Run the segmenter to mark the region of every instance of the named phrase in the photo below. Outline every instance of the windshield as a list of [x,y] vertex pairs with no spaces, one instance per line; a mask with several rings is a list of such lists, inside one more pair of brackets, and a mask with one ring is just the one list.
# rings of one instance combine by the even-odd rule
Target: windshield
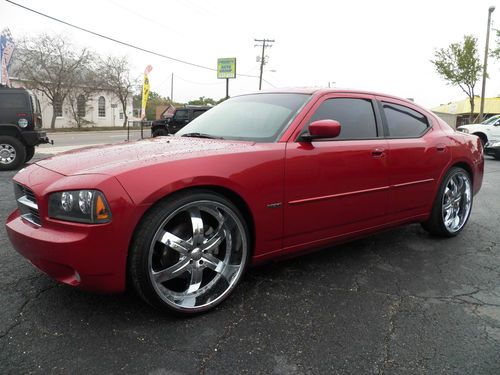
[[482,122],[482,124],[487,125],[493,124],[494,123],[498,120],[500,119],[500,115],[496,115],[498,116],[494,116]]
[[274,94],[257,94],[234,97],[218,105],[194,120],[175,134],[179,136],[195,136],[200,133],[205,136],[235,140],[243,140],[259,142],[275,142],[294,117],[310,97],[310,95],[298,94],[272,93]]

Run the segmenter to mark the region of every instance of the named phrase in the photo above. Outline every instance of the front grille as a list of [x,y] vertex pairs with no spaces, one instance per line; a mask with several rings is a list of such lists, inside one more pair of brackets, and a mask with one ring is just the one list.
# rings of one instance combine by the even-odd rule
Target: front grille
[[20,212],[22,217],[26,220],[38,226],[41,226],[41,222],[36,197],[33,191],[26,187],[22,185],[18,184],[14,184],[15,194],[18,206]]

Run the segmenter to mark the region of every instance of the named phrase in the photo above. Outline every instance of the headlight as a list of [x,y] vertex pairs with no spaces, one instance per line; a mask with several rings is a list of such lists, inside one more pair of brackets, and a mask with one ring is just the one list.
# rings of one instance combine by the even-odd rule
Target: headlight
[[468,129],[464,128],[458,128],[458,131],[468,134],[470,133]]
[[85,223],[105,223],[111,221],[111,213],[107,202],[104,196],[100,191],[92,190],[77,190],[73,191],[67,191],[54,193],[49,196],[49,202],[48,211],[49,217],[62,220]]

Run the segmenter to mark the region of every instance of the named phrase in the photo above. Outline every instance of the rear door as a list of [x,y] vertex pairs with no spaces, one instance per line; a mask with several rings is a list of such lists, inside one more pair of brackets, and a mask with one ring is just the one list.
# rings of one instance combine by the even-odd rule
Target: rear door
[[425,114],[421,109],[406,102],[380,97],[379,107],[380,105],[388,145],[391,157],[388,164],[389,178],[391,189],[390,193],[389,210],[392,220],[398,220],[427,213],[433,202],[435,190],[442,172],[451,158],[451,152],[447,146],[447,142],[438,125],[433,126],[432,119]]
[[317,120],[328,119],[339,121],[341,125],[341,132],[338,138],[317,140],[308,143],[291,139],[287,145],[285,175],[285,202],[284,247],[290,249],[297,246],[313,245],[319,241],[328,239],[380,224],[387,212],[388,182],[387,161],[388,157],[386,140],[380,137],[381,129],[378,124],[374,99],[371,95],[333,94],[319,99],[302,125],[304,133],[310,123]]

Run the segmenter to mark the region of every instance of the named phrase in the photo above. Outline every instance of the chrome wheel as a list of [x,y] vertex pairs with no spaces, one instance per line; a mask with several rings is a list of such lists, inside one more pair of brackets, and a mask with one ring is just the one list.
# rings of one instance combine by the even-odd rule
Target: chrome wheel
[[16,159],[16,152],[15,148],[11,145],[9,144],[0,144],[0,163],[5,165],[10,164]]
[[246,264],[248,248],[248,241],[244,224],[233,209],[221,202],[209,200],[198,200],[183,205],[172,212],[159,224],[149,247],[148,262],[149,278],[156,293],[166,304],[177,311],[192,312],[206,310],[224,299],[236,285],[240,278]]
[[463,170],[459,170],[448,179],[443,195],[442,202],[442,217],[445,228],[451,233],[457,232],[463,227],[469,216],[472,203],[472,195],[471,182],[469,176]]

